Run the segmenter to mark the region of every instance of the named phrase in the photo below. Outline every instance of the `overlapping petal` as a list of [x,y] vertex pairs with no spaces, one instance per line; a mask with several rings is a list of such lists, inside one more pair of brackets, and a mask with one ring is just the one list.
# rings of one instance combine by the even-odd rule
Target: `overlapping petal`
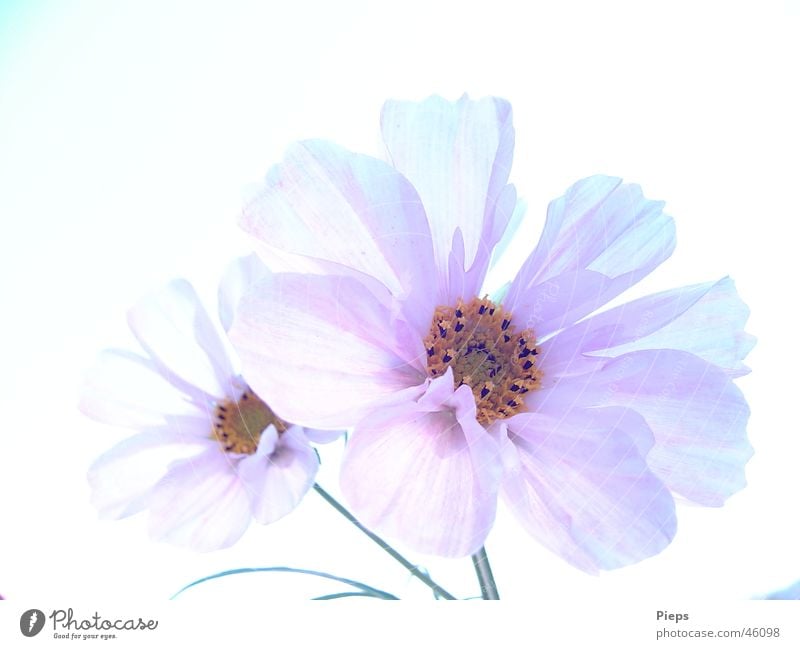
[[[590,317],[568,328],[541,344],[540,362],[547,367],[548,374],[553,375],[582,373],[600,365],[605,358],[618,356],[633,351],[649,349],[676,349],[690,352],[716,365],[734,378],[748,372],[742,361],[754,344],[754,338],[743,330],[749,311],[740,298],[730,277],[716,281],[669,290],[632,301]],[[545,300],[550,296],[545,290],[541,299]]]
[[407,388],[421,384],[425,377],[423,359],[425,354],[420,337],[403,321],[396,318],[390,306],[380,301],[367,287],[350,277],[277,274],[254,286],[241,302],[238,314],[230,334],[242,360],[245,377],[258,393],[270,395],[270,404],[284,419],[315,428],[336,428],[353,426],[379,401]]
[[250,500],[236,470],[236,465],[240,460],[220,452],[218,448],[211,448],[199,456],[175,462],[150,493],[149,500],[150,519],[149,524],[151,536],[155,539],[201,551],[209,551],[228,547],[237,541],[248,528],[251,518]]
[[241,224],[244,229],[259,240],[259,247],[268,261],[275,250],[335,263],[339,270],[349,269],[378,280],[395,296],[402,300],[413,298],[416,308],[407,314],[408,320],[421,326],[427,326],[438,296],[430,291],[430,279],[435,273],[430,229],[422,204],[414,187],[396,170],[378,159],[353,153],[328,142],[315,140],[299,143],[290,148],[281,164],[271,170],[263,187],[244,208]]
[[210,401],[207,394],[190,386],[185,386],[186,393],[180,391],[164,378],[152,360],[130,351],[111,349],[100,352],[95,363],[86,371],[80,396],[79,407],[82,412],[95,420],[114,425],[139,428],[164,424],[166,412],[175,415],[190,415]]
[[292,426],[279,436],[273,425],[272,426],[263,433],[257,452],[241,460],[238,465],[238,472],[251,503],[252,516],[260,523],[266,524],[276,521],[291,512],[298,504],[313,484],[319,465],[318,458],[300,426]]
[[235,399],[235,386],[231,385],[230,378],[235,374],[218,329],[211,320],[191,284],[187,280],[179,279],[169,283],[162,289],[153,293],[140,301],[129,311],[128,320],[131,329],[162,375],[175,386],[184,391],[201,390],[212,400],[220,395]]
[[482,545],[494,521],[501,466],[498,445],[475,420],[475,405],[469,387],[463,386],[453,394],[451,374],[450,385],[422,403],[409,402],[373,412],[358,424],[348,444],[342,467],[341,482],[343,492],[361,521],[384,534],[402,539],[406,545],[422,552],[444,556],[463,556],[476,552]]
[[170,464],[176,460],[198,454],[217,445],[216,440],[196,434],[197,431],[185,431],[164,427],[143,432],[122,441],[98,458],[92,465],[88,473],[88,478],[92,493],[92,502],[102,518],[122,518],[138,512],[147,506],[147,497],[152,489],[165,474]]
[[[675,289],[629,303],[623,314],[621,306],[610,318],[638,320],[641,324],[648,317],[660,325],[642,336],[638,335],[615,337],[607,342],[607,348],[601,352],[603,356],[615,357],[633,351],[648,349],[675,349],[690,352],[717,366],[733,378],[747,374],[750,370],[742,362],[755,344],[755,337],[745,332],[744,328],[750,312],[738,294],[732,279],[727,277],[715,282]],[[687,309],[681,310],[687,295],[693,295],[703,292]],[[675,311],[675,317],[662,321],[659,316],[671,310]]]
[[270,271],[256,254],[252,254],[245,257],[239,258],[230,263],[222,277],[218,291],[218,308],[220,321],[225,331],[229,330],[232,324],[238,304],[250,286],[264,279],[270,275]]
[[504,232],[514,208],[497,210],[495,206],[508,180],[514,148],[514,132],[511,107],[505,100],[490,97],[473,102],[466,95],[456,102],[449,102],[439,97],[431,97],[422,102],[386,101],[381,114],[381,129],[392,165],[411,181],[421,198],[430,222],[436,263],[443,284],[448,285],[450,252],[456,230],[460,231],[464,247],[464,269],[469,269],[479,254],[491,254],[491,249]]
[[550,410],[516,415],[507,422],[509,442],[517,452],[517,463],[507,471],[503,485],[503,495],[526,529],[544,545],[572,564],[588,572],[617,568],[642,560],[663,550],[673,538],[676,528],[674,501],[667,488],[650,470],[643,454],[642,438],[652,438],[643,420],[630,411],[591,412],[579,409],[561,411]]
[[586,374],[563,379],[554,387],[532,397],[531,407],[535,409],[537,400],[547,401],[550,392],[558,394],[558,400],[588,407],[620,406],[633,409],[643,417],[654,434],[655,444],[647,459],[652,470],[673,491],[702,505],[719,506],[730,496],[745,486],[744,466],[753,452],[746,435],[749,408],[741,392],[723,370],[692,354],[676,350],[644,350],[629,353],[606,362],[601,369]]
[[[603,176],[592,176],[575,184],[561,197],[550,204],[544,229],[538,245],[528,258],[512,283],[503,305],[523,320],[531,318],[536,306],[531,297],[550,284],[564,285],[564,278],[575,277],[574,290],[581,292],[578,300],[571,289],[559,294],[558,303],[566,302],[570,307],[569,317],[562,318],[561,325],[568,326],[610,300],[640,280],[671,255],[675,244],[674,222],[662,212],[663,202],[646,199],[637,185],[625,185],[620,179]],[[544,321],[537,332],[540,337],[553,333],[551,321]],[[607,279],[598,284],[595,273]],[[585,281],[590,288],[578,288]]]

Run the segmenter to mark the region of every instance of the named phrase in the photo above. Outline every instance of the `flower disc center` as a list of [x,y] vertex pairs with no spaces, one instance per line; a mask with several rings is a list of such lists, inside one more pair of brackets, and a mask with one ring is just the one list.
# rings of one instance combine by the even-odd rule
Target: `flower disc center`
[[253,392],[251,388],[247,387],[237,402],[226,399],[216,406],[213,434],[227,452],[233,453],[252,454],[256,452],[263,431],[271,424],[275,426],[279,434],[283,433],[288,427],[286,423],[275,415],[271,409]]
[[474,298],[466,303],[460,298],[454,307],[440,306],[436,308],[429,334],[425,340],[429,376],[435,378],[444,374],[448,367],[452,369],[455,386],[469,385],[476,400],[478,422],[485,426],[498,419],[511,417],[524,409],[524,394],[539,386],[541,373],[536,366],[535,336],[531,328],[517,332],[511,322],[511,313],[486,298]]

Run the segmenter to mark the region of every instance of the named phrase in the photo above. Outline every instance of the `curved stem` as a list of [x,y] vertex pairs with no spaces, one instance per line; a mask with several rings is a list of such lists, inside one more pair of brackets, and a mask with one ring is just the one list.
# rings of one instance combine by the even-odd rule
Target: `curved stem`
[[287,567],[258,567],[256,568],[242,568],[227,570],[198,579],[185,586],[175,593],[170,599],[174,600],[182,593],[202,583],[233,575],[248,573],[268,572],[275,573],[288,573],[308,575],[336,581],[361,589],[361,595],[372,597],[397,600],[396,596],[381,590],[372,587],[360,582],[318,571]]
[[315,483],[314,488],[328,503],[368,537],[402,565],[415,577],[424,583],[430,588],[439,596],[445,599],[452,600],[456,599],[454,596],[435,582],[426,574],[400,554],[384,541],[365,527],[341,504],[319,485]]
[[499,600],[500,598],[491,569],[485,547],[482,547],[476,554],[472,555],[472,559],[481,589],[482,598],[486,600]]

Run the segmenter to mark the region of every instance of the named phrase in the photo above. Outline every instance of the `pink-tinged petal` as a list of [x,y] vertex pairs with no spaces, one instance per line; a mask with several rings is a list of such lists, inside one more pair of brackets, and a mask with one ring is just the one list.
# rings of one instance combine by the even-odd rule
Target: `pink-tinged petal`
[[[623,185],[619,179],[594,175],[573,185],[565,195],[550,204],[543,233],[536,249],[526,261],[511,286],[503,304],[513,312],[517,305],[529,303],[528,293],[533,289],[568,273],[586,270],[606,276],[610,281],[595,301],[602,305],[639,281],[670,256],[676,244],[673,220],[662,212],[663,202],[645,199],[638,185]],[[588,312],[575,314],[579,317],[588,316]]]
[[448,276],[449,256],[455,230],[461,229],[465,253],[465,268],[470,268],[486,238],[494,235],[495,224],[498,230],[504,230],[508,220],[494,222],[494,211],[498,198],[508,179],[514,149],[514,134],[511,106],[502,99],[488,97],[474,102],[465,96],[456,102],[449,102],[439,97],[431,97],[421,102],[389,101],[384,104],[381,119],[382,134],[392,163],[412,183],[419,193],[430,221],[436,262],[441,277]]
[[[604,361],[596,356],[617,356],[626,351],[633,351],[628,343],[633,343],[634,348],[652,348],[660,345],[642,346],[643,341],[651,339],[651,334],[659,332],[702,301],[715,286],[713,282],[666,291],[630,302],[590,317],[564,330],[540,345],[540,365],[544,371],[545,365],[548,375],[578,374],[590,371]],[[684,349],[684,345],[696,336],[696,332],[686,331],[685,341],[677,341],[679,349]]]
[[[485,231],[471,266],[466,271],[462,272],[466,262],[462,262],[460,268],[453,269],[451,264],[449,283],[448,303],[454,303],[457,299],[467,295],[479,295],[486,275],[490,267],[498,258],[502,251],[497,245],[506,233],[517,203],[516,190],[513,185],[506,185],[501,192],[493,209],[485,223]],[[461,285],[461,291],[453,290]]]
[[[508,185],[498,201],[498,209],[501,215],[506,215],[510,206],[511,212],[505,225],[502,218],[496,218],[492,235],[492,239],[497,241],[494,247],[489,268],[493,268],[496,264],[500,260],[526,218],[527,214],[527,203],[522,199],[517,198],[513,205],[509,206],[507,202],[512,194],[516,198],[516,190],[513,185]],[[501,231],[501,227],[505,227],[505,231]]]
[[306,427],[303,428],[303,432],[308,440],[316,444],[326,444],[331,443],[343,437],[345,431],[341,429],[321,429]]
[[420,409],[427,412],[437,412],[444,409],[446,403],[452,398],[455,391],[453,370],[449,366],[443,375],[433,379],[429,380],[425,388],[425,392],[416,401]]
[[744,468],[753,453],[745,432],[750,410],[741,392],[723,370],[690,353],[673,350],[645,350],[629,353],[609,361],[600,369],[590,374],[559,380],[554,388],[531,396],[529,407],[535,410],[538,400],[547,398],[547,392],[560,393],[560,400],[591,407],[618,406],[632,409],[642,415],[655,436],[656,444],[646,459],[653,472],[673,491],[702,505],[719,506],[731,495],[746,486]]
[[273,449],[264,448],[260,445],[257,453],[243,459],[238,466],[239,475],[250,500],[253,517],[260,523],[267,524],[276,521],[293,510],[313,484],[319,465],[318,457],[299,426],[291,426],[278,438],[276,433],[276,442]]
[[248,528],[251,517],[250,502],[236,470],[239,458],[225,454],[218,445],[199,456],[174,463],[150,493],[150,534],[155,539],[201,551],[209,551],[228,547],[237,541]]
[[148,506],[147,497],[150,491],[166,473],[171,463],[177,460],[199,454],[208,449],[218,446],[217,440],[169,428],[149,430],[124,440],[98,458],[89,469],[88,480],[92,491],[91,500],[102,518],[121,518],[134,514]]
[[348,277],[276,274],[254,287],[240,302],[239,312],[229,335],[242,360],[244,377],[257,393],[266,395],[270,406],[285,420],[314,428],[345,428],[353,425],[380,400],[392,397],[397,391],[419,385],[425,379],[425,352],[421,339],[402,321],[394,319],[389,307],[382,303],[360,282]]
[[189,395],[180,392],[164,378],[152,361],[129,351],[111,349],[102,351],[95,362],[86,373],[80,395],[79,408],[84,414],[103,423],[134,428],[163,424],[167,414],[180,415],[200,414],[208,401],[208,396],[194,389]]
[[[715,282],[676,289],[638,300],[613,310],[607,317],[609,321],[628,322],[623,329],[627,335],[615,335],[602,342],[606,347],[598,355],[614,357],[634,351],[649,349],[675,349],[690,352],[719,367],[733,378],[749,373],[749,369],[742,362],[755,344],[755,338],[743,330],[749,315],[749,309],[739,297],[732,279],[727,277]],[[688,308],[683,308],[688,297],[701,293]],[[647,319],[659,326],[646,325]],[[595,351],[601,341],[592,344]],[[669,318],[670,310],[674,315]]]
[[128,313],[128,322],[134,334],[162,373],[170,382],[181,389],[193,386],[211,397],[222,397],[235,398],[235,387],[230,384],[234,372],[220,333],[211,320],[190,283],[182,279],[171,281],[162,289],[142,300]]
[[[584,270],[573,270],[554,277],[531,287],[524,293],[515,295],[510,292],[503,301],[503,306],[512,313],[512,321],[517,328],[532,329],[538,341],[571,324],[604,304],[609,287],[613,280],[597,272]],[[509,291],[514,291],[513,283]]]
[[408,403],[378,410],[359,423],[349,441],[342,467],[341,480],[342,490],[355,515],[370,528],[397,539],[417,551],[444,556],[458,557],[472,554],[481,547],[494,521],[498,486],[502,469],[498,446],[476,421],[474,399],[468,386],[461,386],[447,401],[446,409],[437,412],[421,411],[416,403]]
[[544,230],[537,248],[526,263],[530,267],[526,272],[528,282],[539,282],[569,270],[584,268],[615,277],[644,266],[654,267],[670,255],[675,246],[674,225],[672,218],[662,213],[664,202],[645,199],[638,184],[622,184],[621,179],[603,176],[593,176],[577,182],[562,196],[549,204]]
[[379,280],[394,296],[403,301],[411,298],[416,306],[406,315],[409,321],[420,327],[428,327],[436,304],[437,294],[429,289],[435,275],[430,231],[423,207],[415,189],[402,175],[380,160],[350,152],[331,143],[315,140],[297,144],[290,148],[281,164],[271,170],[261,191],[245,206],[241,226],[261,242],[260,252],[269,260],[275,250],[296,255],[328,261]]
[[227,268],[220,283],[218,294],[218,304],[220,321],[225,331],[229,330],[233,321],[237,305],[249,286],[264,279],[270,272],[257,255],[253,254],[234,260]]
[[649,434],[642,418],[628,417],[621,411],[601,413],[568,409],[562,413],[526,413],[517,415],[508,421],[509,438],[518,453],[518,469],[507,472],[501,493],[527,530],[546,547],[580,569],[594,573],[602,569],[614,569],[637,562],[661,552],[670,542],[676,532],[675,502],[666,487],[649,469],[641,453],[641,446],[627,434],[626,429],[637,425],[644,428],[636,434],[645,439]]

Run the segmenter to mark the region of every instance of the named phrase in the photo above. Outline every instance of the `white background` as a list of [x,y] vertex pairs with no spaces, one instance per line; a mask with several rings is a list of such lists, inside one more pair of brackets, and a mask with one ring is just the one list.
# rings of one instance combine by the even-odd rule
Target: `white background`
[[[597,577],[583,575],[536,545],[503,509],[487,544],[502,597],[554,603],[587,599],[602,608],[631,597],[667,602],[742,600],[800,580],[798,373],[797,265],[798,101],[798,11],[792,3],[559,3],[559,10],[534,8],[530,3],[220,3],[32,2],[0,3],[0,258],[1,314],[0,593],[10,599],[97,603],[118,600],[161,601],[190,580],[225,568],[287,564],[324,570],[362,580],[405,597],[428,598],[429,594],[311,493],[295,513],[271,527],[253,526],[233,549],[201,555],[149,541],[144,517],[101,523],[89,503],[85,471],[95,457],[128,434],[83,418],[75,409],[81,374],[103,347],[131,344],[124,312],[138,297],[176,276],[187,276],[211,299],[222,267],[248,244],[234,225],[245,186],[258,181],[293,139],[322,136],[362,152],[379,153],[378,110],[386,98],[420,99],[430,94],[502,95],[513,103],[517,141],[512,180],[529,205],[529,217],[511,249],[518,259],[535,243],[548,202],[581,176],[606,172],[641,184],[647,197],[664,199],[678,226],[676,254],[630,295],[732,275],[753,313],[746,329],[760,340],[747,361],[754,371],[738,382],[753,409],[748,433],[757,453],[747,467],[749,486],[719,510],[680,506],[678,535],[667,551],[641,564]],[[295,588],[296,582],[259,574],[201,586],[183,597],[191,601],[283,600],[325,593],[326,584]],[[457,595],[478,594],[470,562],[420,557],[408,552]],[[335,492],[337,449],[325,449],[320,482]]]

